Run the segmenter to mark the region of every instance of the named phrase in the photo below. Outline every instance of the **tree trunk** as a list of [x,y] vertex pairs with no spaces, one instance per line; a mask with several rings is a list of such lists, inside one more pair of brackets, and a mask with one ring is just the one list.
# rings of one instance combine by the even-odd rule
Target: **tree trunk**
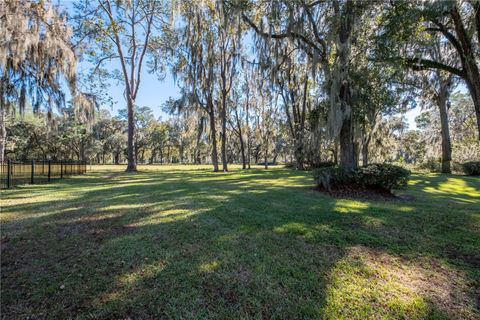
[[246,121],[247,139],[247,163],[248,169],[251,169],[251,147],[250,136],[249,119],[249,106],[247,102],[246,107]]
[[242,160],[242,169],[246,169],[246,163],[245,148],[242,130],[241,125],[240,116],[239,118],[237,107],[235,107],[235,115],[237,123],[237,127],[240,145],[241,156]]
[[353,135],[353,122],[351,117],[346,117],[343,122],[342,127],[340,133],[340,166],[346,169],[354,169],[358,166],[355,158],[355,149]]
[[362,144],[362,162],[363,166],[364,166],[368,165],[368,142],[367,144],[366,141]]
[[267,134],[266,141],[265,149],[264,158],[265,162],[264,165],[265,169],[268,169],[268,136]]
[[204,124],[204,117],[201,117],[197,133],[196,145],[194,153],[194,162],[195,164],[199,164],[201,163],[200,156],[200,144],[201,136],[203,132]]
[[218,163],[217,144],[216,135],[215,116],[213,108],[213,104],[212,104],[209,109],[210,125],[210,131],[212,143],[212,163],[214,168],[214,172],[218,172],[219,170]]
[[[466,81],[468,89],[472,98],[474,105],[477,123],[478,133],[478,137],[480,140],[480,78],[475,78],[471,75],[472,78]],[[478,68],[477,70],[477,75],[478,73]]]
[[222,123],[221,142],[221,153],[223,172],[228,172],[227,156],[226,143],[227,136],[226,133],[226,93],[222,94],[222,100],[221,119]]
[[153,165],[154,161],[156,155],[156,151],[154,148],[151,153],[150,162],[151,165],[152,163]]
[[134,115],[134,111],[135,103],[131,97],[127,97],[128,101],[127,105],[128,113],[128,145],[127,149],[128,155],[127,172],[136,172],[137,170],[136,157],[136,153],[134,149],[134,136],[135,130]]
[[304,158],[303,139],[303,133],[299,132],[297,132],[297,136],[294,141],[295,147],[294,151],[294,155],[296,160],[296,169],[299,170],[304,170]]
[[239,137],[240,139],[241,159],[242,157],[242,169],[246,169],[247,161],[246,162],[245,148],[243,138],[241,134],[241,132]]
[[[5,155],[6,135],[6,109],[4,105],[0,106],[0,163],[3,163],[5,160]],[[3,98],[0,97],[2,100]]]
[[[342,121],[339,134],[340,152],[340,165],[346,169],[355,169],[357,166],[354,139],[354,134],[352,114],[353,114],[352,103],[348,73],[350,61],[351,49],[351,37],[354,25],[354,1],[347,0],[345,4],[344,11],[340,13],[340,20],[338,37],[336,45],[338,60],[334,68],[330,95],[331,103],[331,108],[341,108],[341,112]],[[333,114],[339,110],[333,110]]]
[[477,122],[478,138],[480,140],[480,73],[475,54],[475,50],[472,43],[473,39],[468,33],[457,5],[450,11],[454,25],[455,31],[457,35],[459,44],[461,48],[456,48],[459,52],[460,58],[465,74],[464,78],[466,81],[467,87],[471,95],[474,104]]
[[447,90],[442,86],[441,90],[437,98],[437,103],[439,110],[440,115],[442,151],[441,168],[441,173],[451,173],[451,142],[449,129],[448,118],[447,102],[448,92],[444,91]]

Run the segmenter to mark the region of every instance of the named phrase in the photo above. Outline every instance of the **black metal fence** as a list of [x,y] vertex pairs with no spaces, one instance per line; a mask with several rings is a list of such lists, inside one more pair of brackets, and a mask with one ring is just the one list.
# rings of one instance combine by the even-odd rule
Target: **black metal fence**
[[4,189],[23,184],[30,184],[45,183],[55,179],[67,177],[71,175],[78,175],[86,173],[87,166],[85,161],[67,161],[45,160],[37,161],[33,160],[29,161],[18,161],[8,160],[0,164],[0,188]]

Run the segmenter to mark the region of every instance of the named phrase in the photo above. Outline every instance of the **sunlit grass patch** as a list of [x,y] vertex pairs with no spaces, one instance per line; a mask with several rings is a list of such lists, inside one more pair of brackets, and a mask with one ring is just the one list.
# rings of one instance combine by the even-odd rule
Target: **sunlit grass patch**
[[422,259],[415,261],[401,259],[379,251],[357,246],[348,249],[346,256],[337,263],[332,272],[325,311],[326,318],[332,319],[347,318],[361,318],[365,319],[378,318],[408,319],[443,318],[476,319],[476,303],[472,289],[468,284],[466,275],[451,268],[439,260]]

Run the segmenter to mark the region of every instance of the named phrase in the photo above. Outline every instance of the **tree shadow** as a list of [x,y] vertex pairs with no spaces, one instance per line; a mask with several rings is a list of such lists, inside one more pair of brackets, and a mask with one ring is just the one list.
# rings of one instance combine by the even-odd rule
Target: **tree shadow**
[[[346,279],[376,279],[375,275],[356,275],[357,269],[350,274],[343,269],[358,264],[358,270],[369,269],[381,274],[379,261],[390,267],[396,264],[410,265],[414,262],[443,264],[430,268],[411,267],[417,273],[452,268],[444,277],[455,275],[467,285],[449,288],[453,297],[450,305],[461,305],[461,309],[446,310],[433,298],[422,311],[425,317],[437,314],[452,317],[451,312],[463,312],[461,316],[479,315],[470,298],[471,291],[477,291],[480,278],[478,260],[479,254],[478,203],[450,199],[447,195],[431,193],[429,188],[440,189],[450,178],[444,177],[414,183],[410,191],[418,200],[410,203],[366,202],[333,199],[312,191],[309,174],[282,169],[215,174],[201,170],[184,172],[177,170],[113,175],[100,173],[40,186],[31,186],[4,193],[5,204],[3,211],[9,218],[2,223],[2,307],[5,318],[34,317],[153,318],[240,318],[317,318],[336,314],[335,302],[343,299],[334,292],[344,292],[345,282],[337,277],[343,273]],[[399,317],[419,302],[405,300],[388,312]],[[473,201],[479,197],[459,193],[454,197]],[[18,193],[30,193],[39,197],[19,198]],[[456,292],[459,288],[470,292],[467,298]],[[469,186],[478,187],[478,181],[468,179]],[[451,201],[454,210],[445,210]]]

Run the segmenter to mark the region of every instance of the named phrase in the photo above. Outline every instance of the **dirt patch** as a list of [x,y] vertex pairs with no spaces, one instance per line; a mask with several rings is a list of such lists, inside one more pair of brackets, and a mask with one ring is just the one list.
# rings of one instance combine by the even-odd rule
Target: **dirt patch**
[[317,186],[313,190],[321,193],[326,194],[334,198],[345,199],[361,200],[366,201],[393,201],[406,202],[415,200],[413,196],[405,195],[396,195],[388,191],[380,189],[369,189],[360,187],[358,186],[353,185],[349,186],[341,186],[327,190]]

